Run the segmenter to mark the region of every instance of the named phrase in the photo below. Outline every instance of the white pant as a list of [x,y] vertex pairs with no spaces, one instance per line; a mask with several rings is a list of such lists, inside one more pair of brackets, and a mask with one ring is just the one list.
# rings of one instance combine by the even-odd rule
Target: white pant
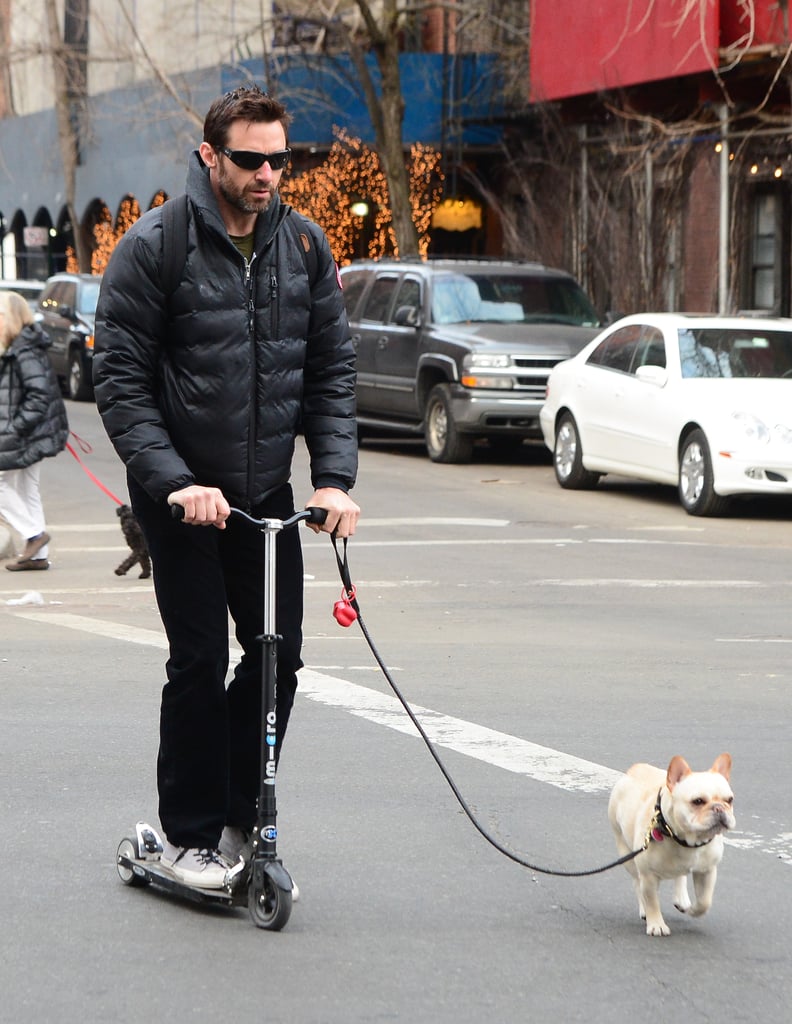
[[[45,520],[39,486],[41,461],[26,468],[0,471],[0,514],[14,530],[20,534],[25,541],[41,534],[45,529]],[[36,554],[36,558],[46,558],[48,554],[48,546],[44,545]]]

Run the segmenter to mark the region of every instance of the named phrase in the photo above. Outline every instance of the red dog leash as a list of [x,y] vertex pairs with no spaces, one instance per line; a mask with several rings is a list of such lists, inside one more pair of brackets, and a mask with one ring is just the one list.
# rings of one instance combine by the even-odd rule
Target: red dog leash
[[[88,477],[95,483],[98,488],[120,506],[124,503],[105,486],[85,464],[71,444],[67,442],[65,446],[68,451],[72,454]],[[74,432],[70,430],[70,435],[75,439],[81,451],[85,454],[90,454],[93,450],[91,445]]]

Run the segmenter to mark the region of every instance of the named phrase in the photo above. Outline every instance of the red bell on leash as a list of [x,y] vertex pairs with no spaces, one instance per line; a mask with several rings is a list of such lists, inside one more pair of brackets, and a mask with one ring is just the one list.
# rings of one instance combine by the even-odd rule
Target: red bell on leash
[[357,620],[357,612],[351,603],[355,598],[355,589],[353,586],[350,591],[343,591],[341,599],[334,604],[333,609],[333,614],[337,622],[344,627],[348,627]]

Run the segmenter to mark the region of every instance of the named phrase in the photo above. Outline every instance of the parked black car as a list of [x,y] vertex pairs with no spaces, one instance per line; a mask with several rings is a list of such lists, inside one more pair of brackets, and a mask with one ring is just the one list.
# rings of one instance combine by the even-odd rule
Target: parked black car
[[357,420],[363,437],[368,426],[423,434],[431,460],[448,463],[469,461],[476,439],[515,443],[527,438],[542,438],[538,413],[544,401],[548,374],[553,365],[577,353],[596,333],[601,323],[590,301],[574,278],[562,271],[518,261],[452,260],[405,261],[391,260],[354,262],[340,271],[357,357]]
[[66,395],[74,400],[86,401],[93,399],[92,367],[94,344],[94,319],[102,276],[86,274],[60,273],[49,278],[39,299],[37,313],[52,343],[48,351],[56,374]]

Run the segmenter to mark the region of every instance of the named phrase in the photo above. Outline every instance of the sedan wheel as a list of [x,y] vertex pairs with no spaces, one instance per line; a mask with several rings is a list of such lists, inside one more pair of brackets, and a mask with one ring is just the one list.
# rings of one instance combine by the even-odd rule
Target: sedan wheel
[[729,499],[715,493],[711,455],[705,435],[701,430],[694,430],[684,440],[681,446],[679,468],[679,495],[681,504],[688,514],[702,516],[716,516],[724,514],[729,504]]
[[553,459],[556,478],[561,487],[568,489],[591,489],[595,487],[599,479],[600,474],[585,469],[582,460],[582,448],[579,437],[576,421],[570,413],[564,413],[559,421],[557,428]]

